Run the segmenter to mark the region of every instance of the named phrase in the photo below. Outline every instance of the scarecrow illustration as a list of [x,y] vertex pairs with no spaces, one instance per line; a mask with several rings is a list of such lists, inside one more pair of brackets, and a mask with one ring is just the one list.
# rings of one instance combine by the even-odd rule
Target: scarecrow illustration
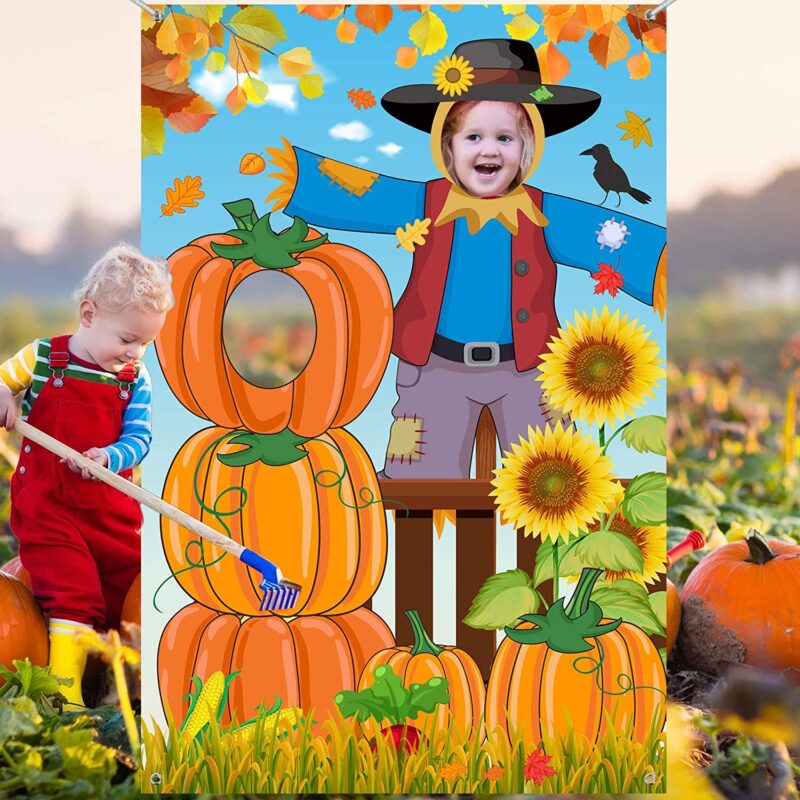
[[430,134],[431,156],[442,177],[425,182],[397,179],[338,162],[290,145],[270,151],[282,184],[269,197],[288,214],[326,228],[400,235],[402,230],[419,231],[409,282],[396,307],[392,352],[399,358],[396,385],[398,395],[383,473],[389,478],[468,478],[477,423],[483,407],[489,407],[504,452],[529,428],[549,421],[536,369],[559,325],[555,309],[556,263],[595,272],[603,247],[626,250],[620,266],[624,292],[652,306],[655,282],[666,268],[665,228],[627,215],[611,220],[607,209],[525,185],[542,160],[545,138],[568,130],[590,118],[602,100],[594,91],[559,85],[543,87],[535,50],[527,41],[487,39],[463,43],[434,71],[435,84],[403,86],[382,97],[383,108],[400,121]]

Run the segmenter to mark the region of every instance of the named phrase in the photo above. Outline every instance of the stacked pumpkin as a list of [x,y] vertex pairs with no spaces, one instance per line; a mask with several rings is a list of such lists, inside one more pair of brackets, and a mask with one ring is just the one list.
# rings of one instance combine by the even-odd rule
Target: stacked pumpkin
[[[192,675],[204,680],[217,670],[241,673],[231,685],[223,720],[252,718],[261,702],[270,707],[277,696],[285,707],[313,708],[316,721],[326,720],[337,691],[356,688],[362,668],[374,653],[395,643],[382,619],[364,607],[381,582],[386,560],[386,522],[379,487],[374,468],[362,445],[343,427],[359,415],[376,390],[388,362],[392,332],[391,290],[377,264],[359,250],[331,242],[298,219],[281,235],[271,231],[268,214],[259,220],[250,200],[224,204],[236,221],[237,229],[196,239],[169,257],[175,301],[156,344],[160,365],[173,393],[189,411],[215,424],[193,435],[176,454],[166,478],[163,498],[278,565],[285,577],[301,586],[297,604],[287,611],[261,611],[258,577],[246,566],[167,519],[161,521],[162,544],[170,569],[194,602],[177,613],[166,626],[159,645],[158,668],[161,697],[166,712],[179,722],[186,715]],[[243,281],[263,269],[278,270],[298,282],[313,304],[317,336],[309,362],[294,381],[278,388],[262,388],[246,381],[235,369],[223,342],[223,321],[229,297]]]

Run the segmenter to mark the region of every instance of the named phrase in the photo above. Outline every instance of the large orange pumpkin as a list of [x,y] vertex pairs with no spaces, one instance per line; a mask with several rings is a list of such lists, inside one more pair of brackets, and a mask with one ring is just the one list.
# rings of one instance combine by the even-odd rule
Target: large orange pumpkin
[[[316,436],[331,427],[346,425],[362,412],[377,388],[388,361],[392,336],[393,315],[391,293],[380,267],[364,253],[345,245],[327,242],[298,219],[286,233],[276,236],[268,226],[269,214],[258,221],[251,200],[224,204],[243,230],[200,237],[174,253],[169,259],[175,302],[155,343],[164,376],[179,401],[190,411],[218,425],[231,428],[243,427],[258,433],[278,433],[286,428],[303,436]],[[226,352],[222,335],[226,303],[237,286],[249,276],[265,268],[278,269],[295,279],[309,296],[316,318],[316,341],[309,362],[293,382],[278,388],[261,388],[246,381],[237,373]]]
[[[29,658],[33,664],[44,666],[48,665],[49,651],[49,643],[47,625],[40,609],[30,590],[19,579],[0,571],[0,665],[13,669],[13,660]],[[0,677],[0,686],[4,681]]]
[[[186,547],[198,538],[167,518],[161,520],[162,542],[169,565],[187,594],[215,610],[255,616],[276,613],[285,616],[346,613],[361,606],[375,593],[384,572],[387,546],[385,516],[381,503],[368,504],[369,497],[380,498],[378,480],[369,457],[355,438],[343,429],[332,430],[289,451],[300,460],[280,466],[270,466],[257,459],[269,437],[247,436],[253,447],[240,449],[237,443],[229,444],[222,428],[208,428],[192,436],[177,453],[166,478],[163,499],[224,533],[224,528],[213,514],[203,509],[195,493],[196,486],[207,510],[216,504],[232,538],[277,564],[286,578],[301,585],[298,603],[293,609],[275,612],[259,612],[260,593],[256,574],[233,557],[216,548],[204,542],[202,546],[208,568],[187,569]],[[201,551],[197,545],[189,548],[189,560],[196,562]],[[246,502],[241,491],[230,491],[231,487],[241,487],[246,493]],[[233,460],[240,466],[229,466],[220,460]],[[245,501],[240,511],[231,513]],[[344,477],[337,485],[336,475]]]
[[552,606],[546,615],[523,615],[524,622],[514,629],[506,628],[507,638],[501,643],[493,663],[487,688],[486,717],[487,734],[511,736],[512,730],[530,747],[536,747],[546,737],[564,737],[571,731],[595,743],[605,735],[613,718],[614,729],[621,732],[631,725],[631,739],[644,742],[652,726],[661,731],[665,720],[666,698],[666,674],[657,648],[643,631],[633,624],[603,618],[600,608],[589,599],[592,587],[603,570],[585,568],[572,599],[564,608],[563,598]]
[[[692,665],[701,666],[708,671],[716,671],[710,660],[716,654],[733,661],[737,656],[731,649],[738,649],[738,656],[745,664],[784,673],[787,678],[800,684],[800,625],[797,618],[800,605],[800,546],[791,542],[768,540],[753,531],[745,540],[726,544],[707,555],[690,574],[681,592],[686,648],[682,632],[681,654]],[[702,664],[695,663],[694,650],[701,651]],[[692,639],[698,645],[692,648]]]
[[[421,684],[435,677],[447,678],[450,701],[447,706],[442,705],[433,713],[420,712],[416,718],[408,723],[423,731],[432,726],[434,730],[446,730],[453,721],[456,730],[461,732],[478,731],[481,727],[486,695],[482,675],[476,663],[466,651],[450,646],[439,646],[432,641],[416,611],[407,611],[414,635],[414,644],[410,646],[398,646],[382,650],[375,654],[365,666],[359,681],[358,690],[365,689],[374,683],[374,672],[380,665],[389,665],[407,689],[413,683]],[[374,736],[381,725],[370,719],[361,724],[366,735]]]
[[199,604],[192,604],[179,611],[169,622],[163,631],[158,650],[158,677],[162,704],[179,724],[186,715],[189,705],[187,693],[192,687],[191,678],[194,674],[204,681],[218,669],[228,675],[238,670],[239,674],[230,685],[223,722],[228,723],[234,715],[240,723],[254,716],[260,703],[272,707],[276,696],[281,699],[281,708],[298,707],[307,712],[313,710],[313,720],[322,723],[336,708],[333,698],[342,689],[354,690],[363,667],[374,653],[395,643],[386,622],[367,608],[361,608],[342,616],[298,617],[289,622],[277,616],[243,618],[230,614],[220,614]]
[[670,654],[677,638],[680,627],[682,610],[679,592],[671,580],[667,579],[667,631],[666,640],[667,653]]

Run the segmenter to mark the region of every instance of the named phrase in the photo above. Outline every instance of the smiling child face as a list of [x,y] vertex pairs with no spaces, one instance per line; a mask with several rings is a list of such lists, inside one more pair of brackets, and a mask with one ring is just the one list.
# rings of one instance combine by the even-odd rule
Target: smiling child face
[[462,119],[460,129],[453,134],[451,143],[455,176],[466,191],[475,196],[488,197],[504,195],[519,172],[522,154],[523,142],[519,129],[516,105],[505,102],[483,101],[470,108]]

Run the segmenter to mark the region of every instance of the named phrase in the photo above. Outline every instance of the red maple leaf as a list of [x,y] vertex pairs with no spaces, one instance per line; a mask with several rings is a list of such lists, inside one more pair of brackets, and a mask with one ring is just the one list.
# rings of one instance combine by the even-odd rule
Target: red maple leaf
[[375,97],[371,91],[362,89],[350,89],[347,93],[348,98],[358,110],[368,109],[376,105]]
[[537,749],[528,755],[524,768],[524,775],[527,780],[533,780],[537,786],[541,785],[546,777],[550,777],[556,774],[554,769],[548,765],[552,757],[545,754],[543,750]]
[[594,293],[599,294],[607,292],[613,297],[617,296],[618,291],[624,284],[623,275],[619,272],[615,271],[611,264],[598,263],[599,271],[591,274],[591,276],[596,282]]

